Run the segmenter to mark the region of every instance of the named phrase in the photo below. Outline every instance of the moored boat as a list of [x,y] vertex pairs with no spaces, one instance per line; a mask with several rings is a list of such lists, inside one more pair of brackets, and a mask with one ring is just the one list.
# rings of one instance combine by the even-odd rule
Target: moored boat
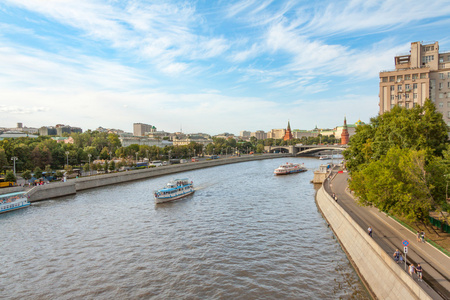
[[287,162],[286,164],[281,165],[277,168],[275,169],[274,174],[277,175],[285,175],[295,173],[304,172],[308,170],[304,167],[304,164],[291,163]]
[[14,210],[26,207],[30,205],[30,203],[27,198],[26,193],[27,192],[15,192],[17,193],[12,193],[0,195],[0,213],[8,212]]
[[195,192],[194,186],[192,181],[190,181],[186,178],[182,179],[175,179],[171,181],[162,189],[158,190],[154,193],[155,201],[157,203],[162,203],[176,200],[189,195]]

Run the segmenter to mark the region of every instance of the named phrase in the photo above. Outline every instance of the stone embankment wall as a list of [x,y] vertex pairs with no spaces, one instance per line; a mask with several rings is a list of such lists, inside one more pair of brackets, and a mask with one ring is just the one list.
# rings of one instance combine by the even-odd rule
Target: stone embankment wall
[[350,260],[372,295],[379,299],[431,299],[425,292],[407,273],[402,270],[401,266],[395,263],[391,256],[385,253],[382,249],[350,216],[342,207],[335,202],[322,186],[317,193],[316,198],[317,204],[324,217],[333,231]]
[[[46,185],[33,187],[28,193],[29,201],[31,202],[49,199],[74,194],[79,191],[88,189],[138,180],[159,176],[206,168],[223,165],[250,161],[257,160],[270,159],[291,156],[291,154],[266,154],[260,155],[236,157],[186,163],[167,166],[114,173],[72,179],[66,182],[53,183]],[[5,193],[2,189],[1,193]]]

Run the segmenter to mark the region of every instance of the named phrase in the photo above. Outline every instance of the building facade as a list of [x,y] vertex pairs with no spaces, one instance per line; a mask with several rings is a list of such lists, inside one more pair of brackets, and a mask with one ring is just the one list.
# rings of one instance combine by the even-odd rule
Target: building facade
[[157,131],[155,126],[149,125],[150,124],[137,123],[133,123],[133,132],[134,136],[144,136],[148,133]]
[[427,43],[417,42],[412,42],[409,54],[395,56],[395,70],[380,72],[379,97],[379,113],[382,114],[396,106],[411,108],[417,105],[423,105],[427,97],[435,104],[437,111],[441,112],[447,125],[450,125],[450,52],[439,53],[439,46],[438,42]]

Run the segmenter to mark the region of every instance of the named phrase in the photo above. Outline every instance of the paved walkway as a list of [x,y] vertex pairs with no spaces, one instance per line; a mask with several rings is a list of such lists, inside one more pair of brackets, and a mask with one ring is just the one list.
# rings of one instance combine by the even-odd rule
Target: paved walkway
[[[357,205],[352,195],[347,190],[347,185],[348,173],[340,173],[335,176],[331,183],[328,180],[325,185],[326,191],[331,194],[334,192],[338,198],[338,202],[355,221],[366,231],[370,225],[373,229],[373,238],[391,257],[397,248],[403,253],[404,246],[402,244],[403,239],[409,241],[407,257],[408,266],[412,262],[416,267],[419,262],[424,270],[423,275],[424,281],[417,283],[434,299],[450,299],[450,258],[427,243],[423,243],[417,242],[416,234],[410,231],[385,214],[372,207],[362,207]],[[417,274],[412,277],[417,281]]]

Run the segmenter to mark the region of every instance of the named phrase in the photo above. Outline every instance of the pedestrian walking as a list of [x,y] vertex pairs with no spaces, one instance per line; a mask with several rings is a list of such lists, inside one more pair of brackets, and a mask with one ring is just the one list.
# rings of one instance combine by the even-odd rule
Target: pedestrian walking
[[373,231],[371,227],[372,226],[369,226],[368,231],[369,236],[372,237]]
[[421,235],[419,231],[417,233],[417,242],[421,242]]
[[421,233],[421,242],[424,243],[425,243],[425,233],[423,230]]
[[414,279],[413,274],[414,274],[416,269],[415,268],[413,264],[411,263],[409,267],[409,273]]
[[417,274],[419,278],[418,281],[423,281],[422,276],[423,276],[422,273],[423,270],[420,264],[421,263],[419,263],[416,268]]
[[400,257],[400,253],[398,249],[397,248],[393,255],[395,261],[398,265],[398,263]]

